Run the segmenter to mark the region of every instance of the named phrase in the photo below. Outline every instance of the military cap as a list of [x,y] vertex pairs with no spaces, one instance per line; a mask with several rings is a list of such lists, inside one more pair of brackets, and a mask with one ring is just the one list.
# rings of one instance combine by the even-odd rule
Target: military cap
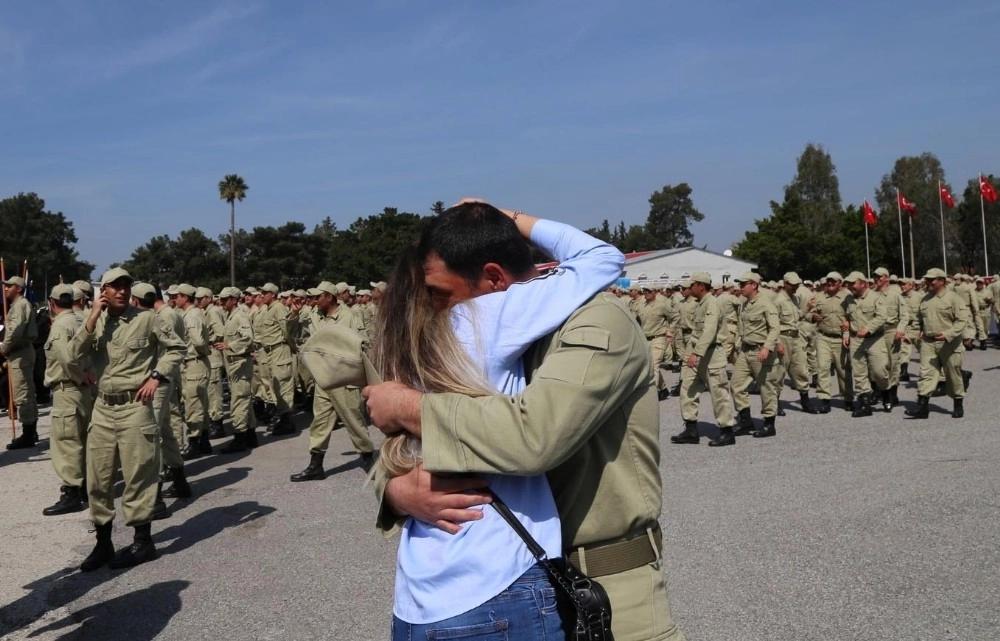
[[345,282],[340,282],[335,285],[338,294],[351,291],[351,287]]
[[72,286],[73,292],[73,299],[74,301],[83,299],[85,296],[85,292],[80,289],[74,285]]
[[349,285],[348,288],[348,290],[351,295],[355,295],[356,291],[356,287],[353,285]]
[[766,287],[771,288],[769,289],[774,289],[778,286],[776,282],[772,280],[766,282]]
[[102,276],[100,282],[102,287],[118,280],[125,279],[131,284],[135,281],[125,269],[119,267],[107,270]]
[[385,290],[387,286],[387,283],[383,281],[379,281],[377,282],[370,282],[370,286],[376,289],[383,290]]
[[14,276],[2,281],[4,285],[16,285],[24,289],[25,287],[25,282],[23,278],[19,276]]
[[315,297],[318,296],[323,293],[323,290],[322,290],[318,288],[309,288],[307,291],[307,295],[311,297]]
[[747,271],[737,278],[735,282],[740,283],[752,282],[760,284],[761,278],[759,274],[749,271]]
[[898,275],[894,274],[890,274],[889,278],[889,282],[892,283],[896,283],[900,282],[900,279]]
[[797,273],[793,271],[788,271],[783,276],[783,281],[788,284],[797,285],[802,284],[802,280]]
[[218,294],[219,299],[238,298],[242,294],[238,288],[232,287],[224,287]]
[[211,289],[204,287],[197,287],[194,294],[195,298],[200,299],[206,297],[213,297],[213,293]]
[[268,292],[278,294],[280,290],[274,283],[269,282],[262,285],[260,289],[261,293]]
[[984,278],[980,276],[981,277],[976,277],[974,280],[974,282],[979,283],[984,283],[985,281],[985,279]]
[[172,296],[177,294],[179,293],[177,289],[179,285],[175,284],[170,284],[167,288],[165,292],[168,296]]
[[294,296],[299,297],[305,297],[308,295],[306,290],[302,289],[297,289],[292,292]]
[[345,327],[333,324],[326,324],[313,334],[299,350],[300,363],[312,376],[317,386],[326,391],[350,385],[361,386],[376,384],[382,381],[379,374],[363,351],[363,340],[359,333]]
[[710,274],[706,272],[695,272],[690,279],[692,283],[700,283],[705,284],[711,286],[712,282],[712,279]]
[[143,282],[138,282],[133,285],[131,293],[133,297],[135,297],[147,304],[151,305],[155,300],[155,287],[151,284]]
[[257,295],[261,292],[260,291],[259,289],[253,286],[251,286],[246,288],[246,293],[252,295]]
[[194,298],[197,291],[195,287],[191,285],[186,283],[182,283],[176,287],[176,293],[178,294],[187,296],[189,298]]
[[883,267],[879,267],[874,270],[874,275],[879,276],[889,276],[890,272],[885,268]]
[[278,298],[287,298],[291,295],[291,291],[289,290],[284,290],[286,291],[282,291],[278,294]]
[[843,277],[840,273],[835,271],[831,271],[822,279],[825,281],[835,280],[838,281],[844,281]]
[[638,288],[641,292],[652,291],[654,290],[654,286],[648,283],[644,283],[640,285],[639,284]]
[[74,292],[74,288],[70,285],[64,284],[57,284],[50,290],[49,298],[56,300],[61,307],[70,307],[72,304]]
[[842,280],[847,283],[850,283],[858,281],[863,281],[867,282],[867,277],[859,271],[852,271]]
[[808,287],[810,287],[814,284],[812,280],[807,279],[802,281],[802,284]]
[[357,291],[358,296],[371,296],[371,291],[367,289],[362,289]]
[[328,281],[321,281],[315,289],[319,292],[317,295],[324,293],[328,293],[334,296],[336,296],[343,291],[339,289],[339,285],[335,285]]
[[693,285],[693,280],[689,278],[682,281],[681,280],[680,287],[683,289],[689,288]]
[[80,290],[84,294],[88,296],[92,296],[93,290],[93,286],[89,281],[80,279],[82,280],[73,281],[72,286]]
[[948,277],[947,273],[943,270],[939,268],[930,268],[925,274],[922,278],[927,279],[946,278]]

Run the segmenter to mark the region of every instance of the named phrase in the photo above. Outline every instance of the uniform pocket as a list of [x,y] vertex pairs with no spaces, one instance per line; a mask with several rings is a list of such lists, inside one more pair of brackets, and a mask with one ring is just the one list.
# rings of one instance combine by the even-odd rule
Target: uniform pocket
[[80,440],[80,432],[75,411],[71,409],[59,409],[53,408],[51,415],[51,434],[58,440]]

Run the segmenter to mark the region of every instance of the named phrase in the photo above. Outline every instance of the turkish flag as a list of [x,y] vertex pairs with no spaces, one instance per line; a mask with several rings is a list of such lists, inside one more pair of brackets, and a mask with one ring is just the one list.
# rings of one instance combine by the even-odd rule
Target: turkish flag
[[906,200],[901,192],[897,192],[898,200],[899,204],[902,209],[907,211],[913,220],[916,216],[916,208],[913,204]]
[[954,201],[951,195],[945,186],[942,185],[940,188],[940,197],[944,204],[950,207],[954,207],[955,205]]
[[869,203],[865,200],[863,205],[864,221],[867,225],[872,226],[876,225],[877,221],[877,215],[876,213]]
[[997,192],[989,180],[981,175],[980,178],[980,188],[982,196],[986,201],[993,203],[997,202],[998,198]]

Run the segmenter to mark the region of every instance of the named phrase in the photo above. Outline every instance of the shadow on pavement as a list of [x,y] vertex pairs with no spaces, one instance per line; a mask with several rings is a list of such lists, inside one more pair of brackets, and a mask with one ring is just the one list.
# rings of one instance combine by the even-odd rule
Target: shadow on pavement
[[120,574],[106,571],[99,571],[85,574],[78,572],[76,567],[67,567],[25,585],[24,589],[32,591],[15,601],[0,608],[0,637],[5,637],[8,633],[21,629],[50,610],[63,607],[75,601],[95,587]]
[[162,531],[157,531],[155,527],[153,533],[154,541],[173,539],[168,546],[156,546],[161,555],[170,555],[184,550],[203,540],[209,539],[227,529],[245,526],[277,510],[273,507],[261,505],[255,501],[246,501],[230,505],[213,508],[197,514],[183,523],[171,526]]
[[170,620],[182,608],[180,594],[191,582],[175,580],[159,583],[73,612],[61,619],[32,632],[31,637],[55,630],[81,624],[78,628],[60,637],[58,641],[90,641],[96,639],[104,641],[149,641],[165,629]]
[[234,484],[247,478],[252,468],[246,467],[230,468],[225,472],[198,479],[189,481],[194,496],[188,499],[178,499],[168,506],[173,514],[186,508],[200,497]]

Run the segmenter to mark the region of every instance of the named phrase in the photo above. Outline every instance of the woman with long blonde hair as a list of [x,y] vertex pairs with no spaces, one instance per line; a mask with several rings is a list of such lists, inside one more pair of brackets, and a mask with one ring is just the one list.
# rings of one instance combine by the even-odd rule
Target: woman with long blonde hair
[[[625,257],[615,248],[569,226],[494,207],[480,201],[465,200],[436,217],[417,245],[406,249],[397,262],[378,310],[378,333],[372,358],[384,379],[400,381],[428,392],[458,392],[466,395],[515,394],[526,385],[522,356],[533,342],[557,328],[575,309],[619,278]],[[410,517],[404,524],[398,554],[392,633],[393,640],[465,635],[504,631],[509,639],[562,639],[563,629],[555,605],[555,589],[515,531],[494,510],[483,510],[481,519],[466,524],[454,535]],[[561,534],[557,511],[545,476],[487,475],[487,482],[552,559],[562,556]],[[403,474],[420,463],[421,442],[411,436],[392,436],[383,445],[379,471],[390,476]],[[540,277],[530,259],[529,241],[559,261],[559,267]]]

